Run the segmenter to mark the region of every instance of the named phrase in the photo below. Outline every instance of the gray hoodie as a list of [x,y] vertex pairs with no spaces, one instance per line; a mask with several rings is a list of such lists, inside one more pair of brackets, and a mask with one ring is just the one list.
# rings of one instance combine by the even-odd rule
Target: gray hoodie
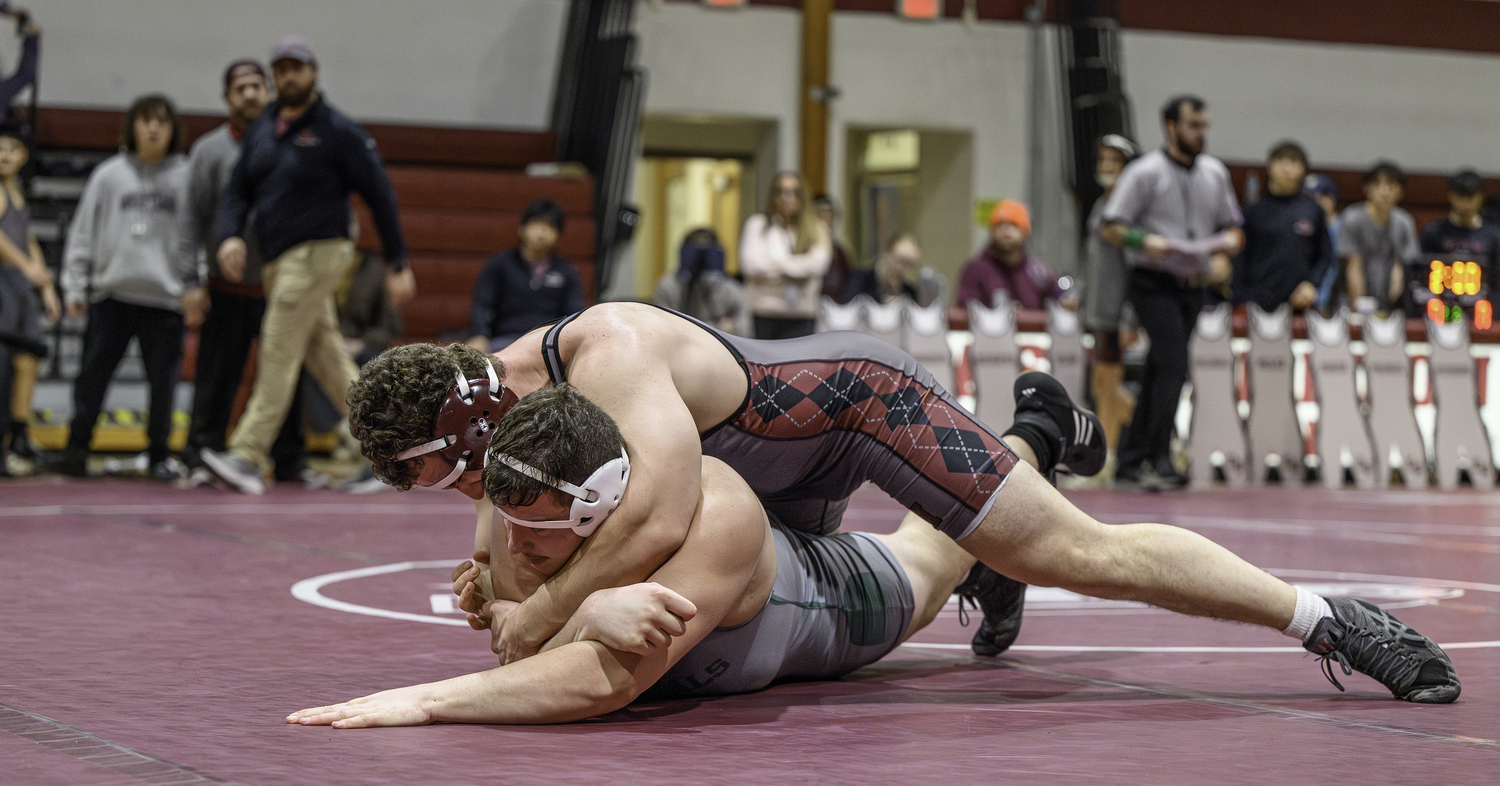
[[154,166],[145,164],[132,153],[120,153],[99,164],[90,176],[70,228],[64,253],[61,285],[67,303],[113,299],[137,305],[180,311],[183,291],[199,284],[195,260],[180,253],[178,239],[178,213],[188,172],[187,158],[173,153]]

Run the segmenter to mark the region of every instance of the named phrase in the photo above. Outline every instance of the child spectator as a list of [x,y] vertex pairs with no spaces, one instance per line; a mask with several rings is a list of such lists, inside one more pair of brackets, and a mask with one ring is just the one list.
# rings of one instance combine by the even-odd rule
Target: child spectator
[[29,226],[30,216],[18,176],[28,159],[28,150],[21,136],[13,129],[4,128],[0,130],[0,353],[8,354],[8,360],[0,356],[0,475],[5,471],[5,438],[9,436],[9,450],[22,458],[35,458],[36,452],[29,440],[28,428],[40,358],[46,356],[47,348],[43,340],[42,321],[55,322],[62,312],[51,275]]
[[468,344],[482,351],[496,352],[534,328],[583,309],[584,290],[578,272],[571,263],[555,254],[555,249],[564,227],[564,210],[551,200],[538,200],[530,203],[523,212],[519,231],[520,243],[516,248],[496,254],[486,264],[476,284],[472,300]]
[[748,217],[742,233],[740,259],[757,339],[782,339],[810,335],[815,331],[815,322],[824,277],[831,263],[832,247],[828,229],[817,217],[809,202],[807,191],[801,175],[783,171],[774,180],[765,211]]
[[1270,312],[1287,302],[1297,312],[1316,305],[1319,287],[1331,262],[1331,251],[1324,210],[1314,199],[1303,193],[1302,184],[1307,172],[1306,152],[1297,142],[1285,141],[1276,145],[1268,154],[1266,195],[1244,209],[1245,244],[1233,268],[1233,294],[1236,303],[1251,302]]
[[1381,160],[1364,177],[1365,201],[1352,205],[1343,212],[1340,219],[1338,255],[1344,266],[1348,301],[1359,312],[1387,312],[1400,306],[1404,287],[1406,266],[1416,261],[1420,254],[1414,220],[1409,213],[1397,206],[1402,197],[1405,180],[1403,171],[1393,163]]
[[168,441],[175,388],[183,351],[183,296],[198,286],[196,264],[178,251],[178,208],[189,168],[181,152],[183,132],[172,102],[162,95],[149,95],[136,99],[124,116],[121,152],[98,165],[88,179],[65,243],[62,283],[67,310],[72,317],[88,315],[82,363],[73,391],[74,413],[65,454],[52,466],[63,474],[85,477],[88,450],[109,383],[132,338],[138,338],[150,391],[148,426],[150,477],[160,480],[176,480],[181,474],[175,461],[168,460]]

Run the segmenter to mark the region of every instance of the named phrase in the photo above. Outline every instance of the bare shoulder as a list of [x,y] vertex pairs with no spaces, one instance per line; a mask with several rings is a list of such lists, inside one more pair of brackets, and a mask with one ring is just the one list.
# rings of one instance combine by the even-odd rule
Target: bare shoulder
[[727,552],[739,553],[749,546],[753,552],[762,540],[766,520],[762,505],[748,485],[733,469],[720,460],[705,456],[702,460],[702,506],[694,526],[695,534]]

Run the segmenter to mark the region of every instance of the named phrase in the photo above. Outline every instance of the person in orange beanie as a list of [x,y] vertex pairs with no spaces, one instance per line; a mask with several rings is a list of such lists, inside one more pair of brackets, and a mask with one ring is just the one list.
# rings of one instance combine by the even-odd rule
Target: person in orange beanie
[[1025,244],[1031,233],[1031,223],[1028,208],[1017,200],[1004,199],[997,204],[990,216],[990,243],[965,265],[960,274],[957,302],[961,305],[976,300],[991,306],[995,292],[1003,289],[1021,308],[1041,308],[1047,298],[1072,303],[1060,286],[1057,273],[1049,266],[1026,251]]

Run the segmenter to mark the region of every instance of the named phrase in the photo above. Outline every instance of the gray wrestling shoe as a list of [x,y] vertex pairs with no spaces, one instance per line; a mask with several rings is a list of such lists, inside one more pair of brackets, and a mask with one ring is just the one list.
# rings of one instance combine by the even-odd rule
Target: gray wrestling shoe
[[1014,642],[1021,627],[1026,585],[997,572],[982,563],[976,563],[966,579],[954,590],[960,597],[960,612],[966,599],[983,611],[983,621],[970,644],[975,655],[991,657],[1004,653]]
[[205,466],[216,476],[240,492],[250,495],[263,495],[265,491],[265,483],[259,469],[249,461],[231,451],[218,451],[204,448],[200,455]]
[[1458,697],[1462,688],[1450,659],[1434,642],[1368,601],[1349,598],[1327,598],[1335,616],[1319,621],[1304,646],[1308,651],[1320,656],[1324,674],[1342,693],[1345,689],[1334,676],[1334,661],[1349,675],[1356,669],[1384,684],[1396,698],[1417,703],[1451,703]]

